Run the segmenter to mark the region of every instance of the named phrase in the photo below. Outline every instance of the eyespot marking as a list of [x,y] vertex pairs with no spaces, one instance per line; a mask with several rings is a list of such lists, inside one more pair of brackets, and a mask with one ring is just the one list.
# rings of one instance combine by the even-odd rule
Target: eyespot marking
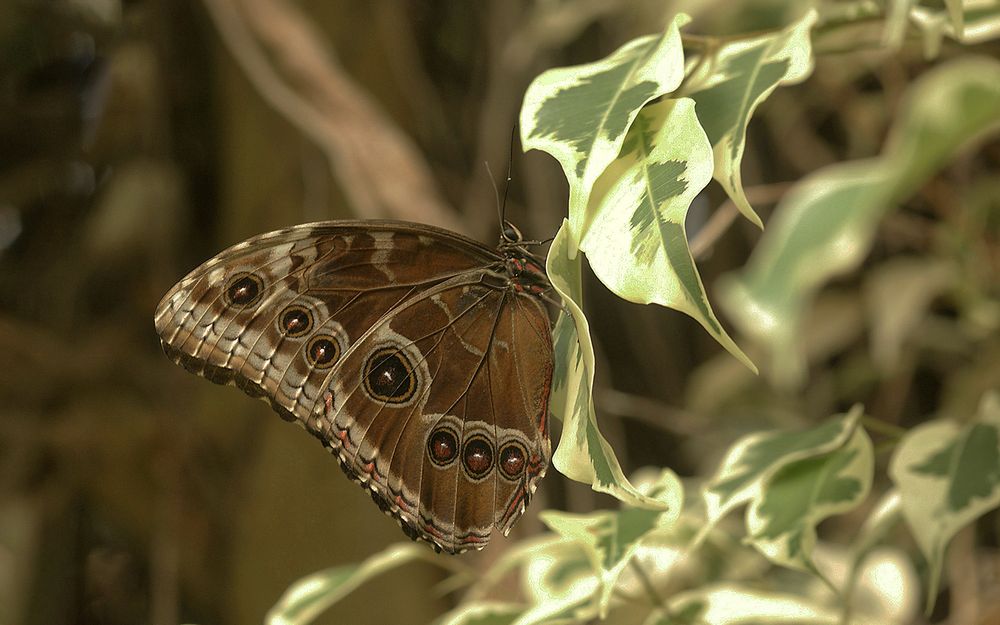
[[377,349],[368,359],[363,369],[363,385],[368,395],[374,399],[391,404],[403,404],[410,400],[417,391],[417,378],[412,365],[403,351],[394,347]]
[[469,476],[475,480],[483,479],[492,469],[494,457],[493,448],[489,441],[484,436],[473,436],[466,440],[463,449],[463,464]]
[[329,368],[339,359],[341,350],[340,344],[332,336],[321,334],[312,338],[309,342],[306,348],[306,355],[307,359],[312,366],[322,369]]
[[227,305],[232,307],[243,308],[249,307],[255,304],[261,299],[264,289],[263,280],[255,274],[249,273],[238,273],[230,278],[224,290],[224,299]]
[[519,480],[523,474],[526,464],[526,454],[524,449],[519,443],[509,442],[502,447],[499,454],[499,467],[501,475],[510,480]]
[[458,455],[459,448],[458,437],[452,429],[447,427],[440,427],[430,433],[427,445],[430,460],[436,465],[440,467],[445,467],[451,464]]
[[313,323],[312,314],[305,307],[293,305],[286,308],[281,315],[279,325],[280,331],[286,336],[293,338],[304,336],[312,329]]

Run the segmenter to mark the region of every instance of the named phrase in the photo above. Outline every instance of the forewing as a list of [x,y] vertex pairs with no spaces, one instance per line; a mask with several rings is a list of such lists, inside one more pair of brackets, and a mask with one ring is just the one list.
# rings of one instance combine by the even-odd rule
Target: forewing
[[337,361],[368,328],[402,302],[453,277],[498,261],[494,253],[478,243],[439,229],[396,222],[325,222],[264,234],[234,246],[197,268],[170,290],[157,307],[155,324],[166,353],[189,370],[218,383],[234,383],[252,396],[266,398],[283,418],[299,422],[315,433],[307,419],[317,400],[322,400],[321,385]]

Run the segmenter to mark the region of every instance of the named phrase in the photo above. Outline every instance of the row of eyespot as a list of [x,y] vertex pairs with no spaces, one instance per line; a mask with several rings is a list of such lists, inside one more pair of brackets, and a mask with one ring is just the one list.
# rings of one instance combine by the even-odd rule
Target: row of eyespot
[[[369,358],[364,369],[363,381],[365,389],[372,398],[392,404],[406,403],[415,394],[417,385],[412,366],[398,349],[389,348],[375,351]],[[263,281],[255,274],[241,273],[230,278],[224,292],[225,301],[230,307],[246,308],[257,304],[263,295]],[[306,358],[314,368],[323,369],[332,367],[342,354],[340,344],[334,337],[327,334],[320,334],[311,338],[305,349]],[[286,337],[295,338],[307,335],[313,328],[313,319],[309,310],[303,306],[293,305],[286,308],[280,316],[280,329]]]
[[[473,435],[464,442],[461,453],[463,465],[471,477],[478,480],[484,478],[494,466],[494,453],[492,444],[483,435]],[[432,431],[428,438],[427,444],[429,457],[434,464],[443,468],[450,466],[459,455],[458,435],[449,427],[443,426]],[[511,441],[503,445],[500,451],[498,464],[501,475],[510,480],[518,480],[524,470],[526,462],[526,453],[521,444]]]

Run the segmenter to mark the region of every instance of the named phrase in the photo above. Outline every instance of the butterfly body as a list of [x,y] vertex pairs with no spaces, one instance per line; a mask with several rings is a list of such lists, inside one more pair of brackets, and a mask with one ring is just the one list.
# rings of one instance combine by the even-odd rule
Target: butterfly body
[[552,370],[552,347],[548,314],[541,297],[548,285],[543,269],[516,237],[506,233],[495,250],[453,232],[396,221],[344,221],[308,224],[255,237],[226,250],[191,273],[170,290],[157,308],[155,321],[165,352],[188,370],[218,383],[234,384],[249,394],[267,400],[284,419],[297,423],[322,441],[338,458],[347,475],[367,488],[380,508],[398,520],[405,533],[450,554],[487,545],[493,528],[506,532],[521,514],[549,462],[547,406]]

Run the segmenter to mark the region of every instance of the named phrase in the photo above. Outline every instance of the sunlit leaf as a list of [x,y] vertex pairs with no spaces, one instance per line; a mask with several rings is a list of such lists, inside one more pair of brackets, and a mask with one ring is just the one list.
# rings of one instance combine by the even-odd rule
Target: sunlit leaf
[[552,600],[573,597],[579,598],[592,596],[582,592],[581,588],[586,589],[589,594],[596,588],[596,576],[585,552],[575,541],[564,540],[552,549],[547,550],[546,557],[534,558],[526,563],[523,570],[523,587],[525,595],[530,599],[532,604],[542,604]]
[[[466,600],[475,602],[484,600],[493,588],[502,582],[506,576],[519,567],[527,569],[531,567],[532,563],[538,561],[549,562],[572,550],[578,551],[577,547],[561,537],[553,534],[542,534],[533,538],[519,541],[503,552],[478,579],[476,584],[471,587],[466,596]],[[538,587],[530,584],[527,589],[535,589]]]
[[587,320],[582,310],[581,257],[571,258],[571,239],[568,222],[564,221],[549,250],[546,269],[552,284],[570,313],[560,315],[553,333],[554,337],[556,368],[553,378],[551,405],[553,413],[563,420],[562,436],[552,459],[554,466],[567,477],[591,485],[594,490],[607,493],[632,506],[663,509],[663,501],[641,494],[625,477],[610,445],[598,429],[591,395],[594,375],[594,354]]
[[1000,394],[993,393],[985,396],[974,419],[964,427],[952,421],[936,420],[913,429],[904,437],[890,463],[889,474],[901,492],[903,512],[930,567],[928,611],[936,596],[946,545],[959,530],[987,512],[1000,506]]
[[560,162],[569,183],[570,258],[574,257],[585,226],[585,214],[594,182],[617,156],[629,127],[641,107],[655,97],[673,91],[680,83],[685,72],[679,28],[689,20],[684,14],[676,16],[662,33],[633,40],[605,58],[589,64],[547,70],[534,80],[525,94],[520,116],[521,141],[524,150],[539,149],[552,155]]
[[754,366],[725,331],[713,313],[689,249],[685,227],[685,217],[692,201],[712,178],[712,150],[695,114],[693,101],[685,98],[665,101],[648,106],[639,113],[628,133],[619,156],[601,179],[607,190],[591,213],[580,245],[596,275],[611,290],[622,298],[639,303],[654,303],[670,307],[692,316],[723,346],[754,371]]
[[[962,9],[961,16],[961,25],[953,22],[961,41],[966,44],[977,44],[982,43],[1000,38],[1000,5],[994,1],[985,1],[981,0]],[[961,0],[951,0],[953,4]]]
[[842,600],[851,606],[853,612],[869,614],[880,623],[903,625],[914,621],[918,610],[919,598],[919,581],[911,558],[897,549],[882,547],[889,532],[902,521],[902,504],[898,489],[890,488],[872,508],[862,526],[854,533],[855,538],[848,554],[849,560],[841,592]]
[[915,6],[911,14],[912,22],[923,32],[925,56],[932,59],[939,55],[943,38],[947,37],[968,45],[982,43],[1000,38],[1000,4],[992,0],[946,0],[947,12],[935,7]]
[[427,558],[432,554],[423,546],[413,543],[394,545],[381,552],[370,557],[360,564],[334,567],[302,578],[290,586],[268,613],[265,622],[269,625],[303,625],[311,622],[328,608],[372,578],[384,572],[421,558]]
[[495,602],[476,602],[464,604],[435,621],[434,625],[510,625],[516,621],[525,610],[525,606],[511,603]]
[[592,599],[600,583],[590,564],[589,559],[577,543],[568,541],[561,544],[551,553],[552,557],[532,559],[528,564],[523,575],[526,595],[532,599],[531,604],[514,623],[520,625],[548,624],[573,621],[574,617],[585,614],[596,615],[596,607]]
[[782,468],[797,461],[821,455],[841,447],[850,439],[862,414],[861,407],[856,407],[848,413],[831,419],[818,426],[804,431],[794,432],[783,431],[754,433],[745,437],[732,446],[717,473],[707,485],[703,494],[710,527],[731,510],[739,505],[761,496],[764,482]]
[[878,625],[908,625],[919,622],[921,584],[911,554],[900,548],[883,546],[870,552],[866,557],[860,570],[851,570],[849,574],[853,576],[851,597],[843,597],[842,602],[850,601],[850,611],[854,623]]
[[661,500],[667,509],[663,511],[634,508],[585,514],[576,514],[545,510],[540,517],[549,528],[563,536],[577,542],[588,556],[594,571],[598,574],[601,584],[598,597],[599,614],[603,618],[607,613],[612,593],[623,570],[650,533],[675,521],[683,503],[683,489],[677,476],[668,469],[661,471],[659,479],[646,490],[645,495]]
[[812,562],[811,555],[816,542],[816,527],[823,519],[853,509],[866,498],[870,490],[873,476],[874,456],[871,440],[863,429],[857,428],[845,444],[834,451],[786,464],[765,481],[762,494],[751,502],[747,515],[747,530],[752,544],[773,562],[792,568],[819,573]]
[[801,319],[818,289],[831,278],[857,267],[870,248],[876,227],[883,215],[900,201],[908,197],[963,146],[995,129],[1000,122],[1000,61],[976,57],[956,60],[929,73],[914,84],[880,158],[831,165],[806,178],[784,197],[744,271],[722,283],[721,302],[744,333],[753,337],[771,352],[771,374],[776,382],[789,387],[802,381],[805,365],[799,338]]
[[747,126],[755,108],[779,86],[800,82],[811,74],[813,66],[810,32],[816,20],[816,11],[812,10],[783,30],[755,37],[736,40],[703,52],[708,56],[699,63],[698,68],[688,79],[689,87],[682,93],[696,100],[697,113],[713,147],[715,163],[714,175],[744,216],[762,228],[762,223],[746,197],[742,184],[741,165],[745,144]]
[[[832,625],[842,622],[838,611],[797,595],[765,592],[736,584],[718,584],[676,594],[669,601],[670,615],[698,619],[688,622],[692,625],[778,624],[783,623],[802,625]],[[666,614],[654,612],[644,625],[688,625],[685,621],[665,620]]]

